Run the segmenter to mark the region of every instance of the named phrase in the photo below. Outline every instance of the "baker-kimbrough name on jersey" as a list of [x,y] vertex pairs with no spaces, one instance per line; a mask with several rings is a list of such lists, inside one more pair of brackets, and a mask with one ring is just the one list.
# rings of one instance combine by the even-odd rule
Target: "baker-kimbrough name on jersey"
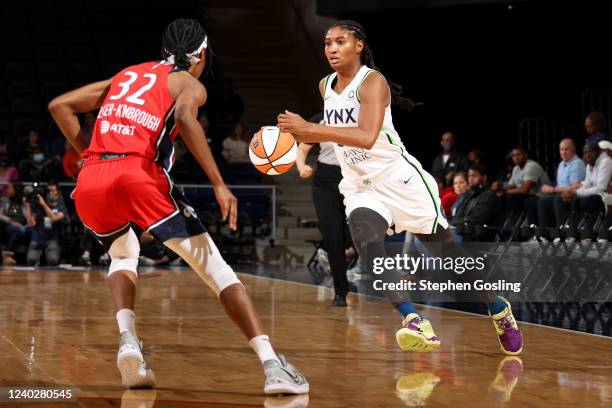
[[[109,103],[104,105],[103,105],[98,114],[98,118],[113,117],[120,119],[125,119],[132,122],[136,125],[141,125],[150,130],[157,131],[162,121],[161,118],[146,111],[126,104],[119,104],[116,108],[114,103]],[[114,133],[128,134],[125,132],[121,132],[118,131]],[[113,131],[112,124],[109,130]]]
[[354,115],[355,108],[343,108],[339,109],[325,109],[325,125],[335,124],[333,125],[342,124],[348,124],[352,123],[356,124],[357,121]]

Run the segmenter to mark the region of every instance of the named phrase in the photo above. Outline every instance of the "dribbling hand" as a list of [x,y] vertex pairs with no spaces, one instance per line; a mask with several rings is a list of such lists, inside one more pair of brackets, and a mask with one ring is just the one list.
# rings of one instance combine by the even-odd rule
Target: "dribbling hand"
[[237,206],[238,200],[231,192],[225,184],[214,187],[215,196],[218,203],[220,207],[221,217],[222,215],[222,221],[228,220],[228,223],[231,230],[237,230]]
[[292,134],[297,141],[299,141],[299,136],[307,134],[311,124],[305,120],[298,114],[293,113],[285,109],[285,112],[278,115],[277,118],[277,126],[280,128],[282,132],[287,132]]

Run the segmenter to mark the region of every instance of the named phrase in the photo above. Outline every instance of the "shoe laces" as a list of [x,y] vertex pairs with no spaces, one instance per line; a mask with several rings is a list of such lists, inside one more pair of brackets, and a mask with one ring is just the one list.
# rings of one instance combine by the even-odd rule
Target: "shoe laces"
[[508,330],[516,329],[517,327],[516,322],[509,310],[504,316],[497,320],[495,320],[495,327],[498,335],[502,335]]

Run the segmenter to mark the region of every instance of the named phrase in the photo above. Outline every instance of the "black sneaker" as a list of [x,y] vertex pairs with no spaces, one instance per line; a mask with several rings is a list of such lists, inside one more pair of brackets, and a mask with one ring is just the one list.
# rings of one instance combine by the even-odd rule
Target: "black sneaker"
[[332,306],[339,307],[347,307],[348,305],[346,301],[346,294],[336,294],[333,300],[332,305]]

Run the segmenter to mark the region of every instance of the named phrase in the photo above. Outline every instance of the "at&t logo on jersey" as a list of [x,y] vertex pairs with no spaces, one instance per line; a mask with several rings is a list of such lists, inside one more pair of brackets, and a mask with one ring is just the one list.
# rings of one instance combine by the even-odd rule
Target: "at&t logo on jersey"
[[103,119],[100,123],[100,133],[103,134],[110,132],[121,135],[133,136],[134,132],[135,126],[131,126],[118,124],[113,124]]
[[325,109],[325,124],[336,124],[347,124],[352,123],[356,124],[357,122],[354,116],[353,117],[355,108],[344,108],[342,109]]

